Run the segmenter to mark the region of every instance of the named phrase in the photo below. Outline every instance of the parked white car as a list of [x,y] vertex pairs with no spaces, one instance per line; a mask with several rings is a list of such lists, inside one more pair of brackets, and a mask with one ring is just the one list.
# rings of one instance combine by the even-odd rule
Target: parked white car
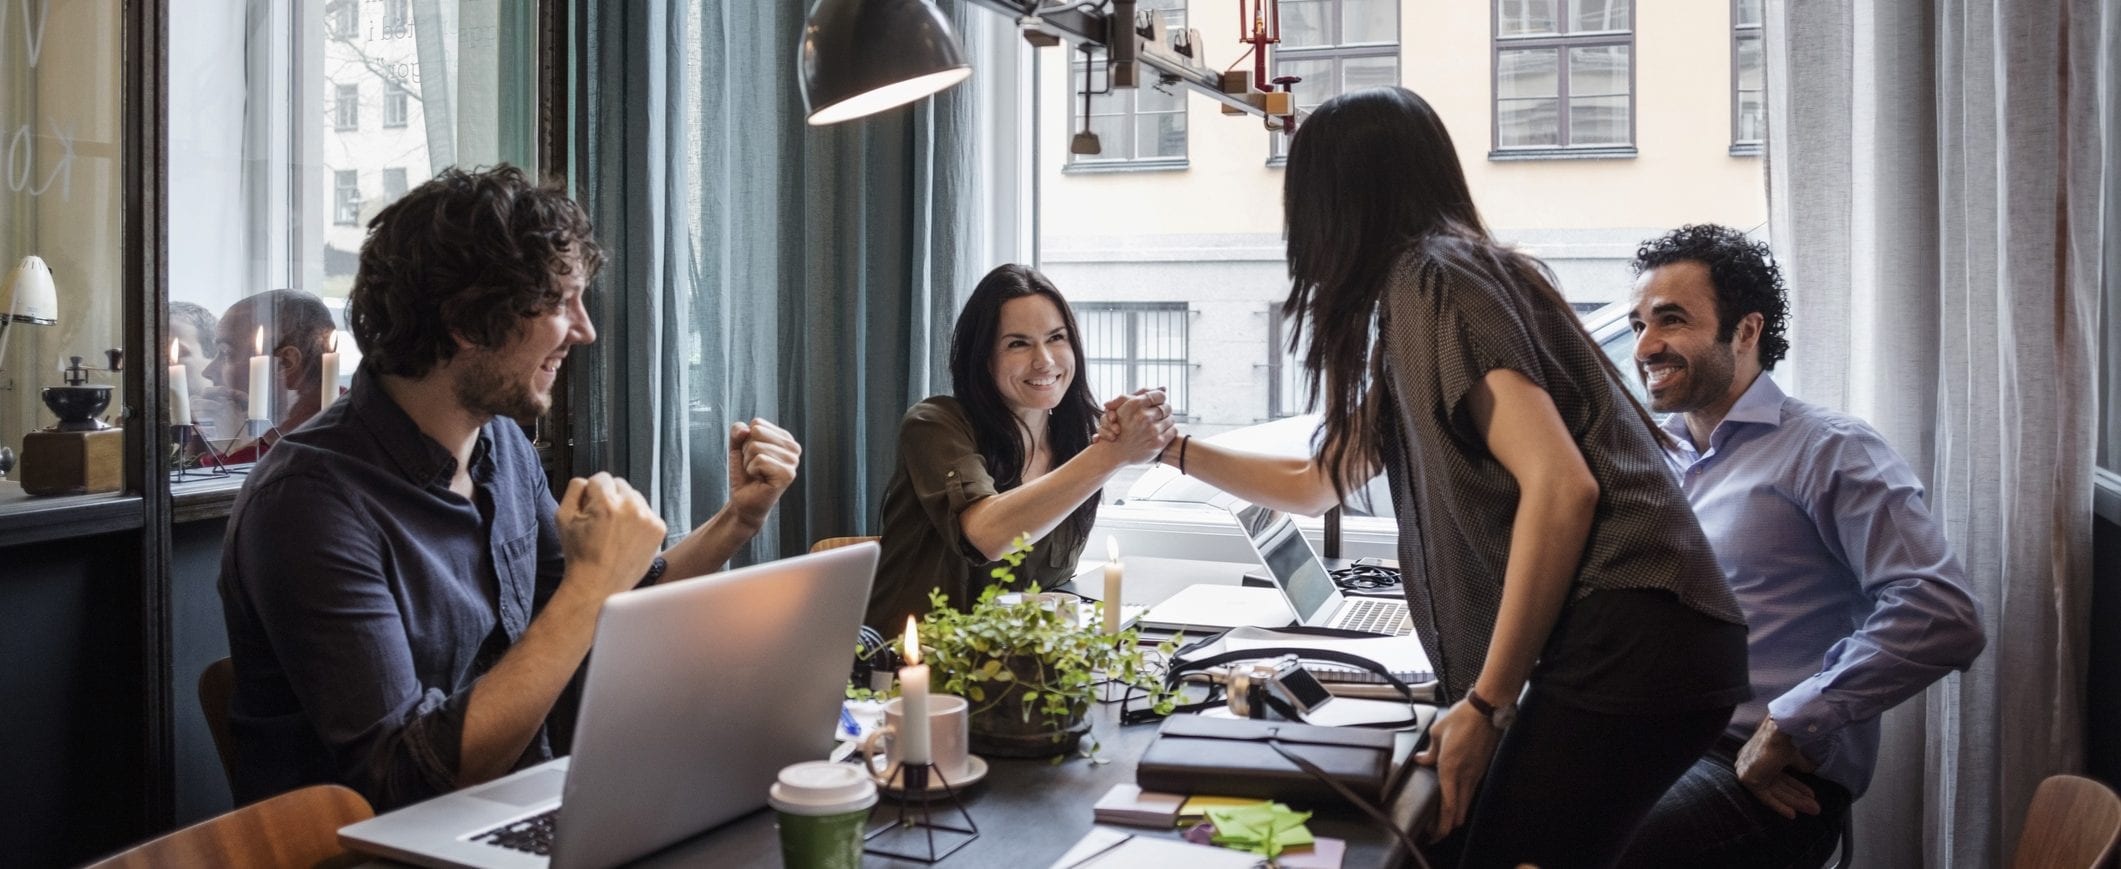
[[[1245,427],[1203,438],[1207,442],[1226,447],[1274,455],[1310,456],[1321,420],[1317,414],[1302,414]],[[1633,362],[1634,337],[1627,318],[1628,304],[1624,301],[1611,303],[1584,315],[1584,323],[1592,338],[1623,372],[1625,382],[1639,400],[1648,401]],[[1229,497],[1195,478],[1179,474],[1175,468],[1159,464],[1143,473],[1128,489],[1121,503],[1148,501],[1163,502],[1222,503]],[[1392,504],[1387,483],[1380,475],[1353,494],[1343,506],[1346,516],[1392,516]]]

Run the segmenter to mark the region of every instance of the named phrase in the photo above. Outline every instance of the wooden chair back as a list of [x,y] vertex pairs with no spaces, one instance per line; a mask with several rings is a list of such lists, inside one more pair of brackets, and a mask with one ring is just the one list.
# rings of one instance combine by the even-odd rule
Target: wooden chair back
[[296,867],[340,867],[358,865],[369,858],[344,851],[337,838],[338,828],[374,816],[370,805],[357,793],[340,785],[315,785],[276,796],[179,830],[92,864],[88,869],[146,869],[150,867],[211,866],[223,869],[292,869]]
[[846,536],[842,537],[832,537],[819,540],[812,545],[808,551],[812,554],[846,546],[853,545],[865,542],[879,541],[881,537],[869,536]]
[[231,658],[224,657],[208,665],[199,677],[197,688],[198,699],[226,777],[231,787],[234,787],[233,760],[233,746],[229,731],[230,708],[234,679]]
[[2115,852],[2117,839],[2121,839],[2121,796],[2097,781],[2074,775],[2060,774],[2049,777],[2039,785],[2029,808],[2013,862],[2013,869],[2094,869],[2105,865]]

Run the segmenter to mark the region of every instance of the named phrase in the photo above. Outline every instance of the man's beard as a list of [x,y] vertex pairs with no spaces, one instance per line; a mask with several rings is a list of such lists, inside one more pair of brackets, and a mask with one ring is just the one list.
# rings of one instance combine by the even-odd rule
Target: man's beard
[[[1652,395],[1651,409],[1659,413],[1689,413],[1709,406],[1728,391],[1735,377],[1735,351],[1732,343],[1725,341],[1713,342],[1706,352],[1696,357],[1680,357],[1685,363],[1683,374],[1686,384],[1684,393],[1677,395],[1666,393],[1662,399]],[[1661,361],[1653,357],[1652,363]]]
[[459,403],[469,411],[485,416],[523,419],[542,415],[549,407],[550,397],[537,394],[531,386],[528,378],[513,375],[494,354],[472,349],[463,361],[467,363],[455,381],[454,394]]

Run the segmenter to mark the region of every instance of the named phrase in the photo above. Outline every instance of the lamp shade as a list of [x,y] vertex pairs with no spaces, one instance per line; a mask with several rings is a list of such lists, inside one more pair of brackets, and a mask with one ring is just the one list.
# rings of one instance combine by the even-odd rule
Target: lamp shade
[[959,83],[972,71],[951,25],[931,0],[818,0],[808,15],[799,52],[801,83],[810,125],[834,124],[909,103]]
[[53,326],[57,320],[57,304],[56,291],[50,270],[38,256],[26,256],[9,275],[4,287],[0,287],[0,323],[9,321]]

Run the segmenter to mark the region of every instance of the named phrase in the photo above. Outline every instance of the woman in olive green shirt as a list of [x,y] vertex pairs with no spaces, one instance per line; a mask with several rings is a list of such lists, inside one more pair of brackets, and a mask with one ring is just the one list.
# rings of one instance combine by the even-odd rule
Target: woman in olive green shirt
[[1162,391],[1148,391],[1119,402],[1113,436],[1095,437],[1103,410],[1081,377],[1086,366],[1072,310],[1052,283],[1030,267],[1013,264],[997,267],[978,283],[956,323],[951,350],[952,395],[928,397],[907,411],[899,432],[899,462],[882,505],[882,556],[864,622],[890,636],[902,630],[908,616],[928,612],[930,589],[941,588],[954,607],[965,608],[991,580],[989,572],[1019,534],[1031,538],[1036,548],[1016,573],[1018,584],[1051,588],[1068,580],[1093,522],[1102,485],[1125,466],[1153,461],[1170,436],[1172,424]]

